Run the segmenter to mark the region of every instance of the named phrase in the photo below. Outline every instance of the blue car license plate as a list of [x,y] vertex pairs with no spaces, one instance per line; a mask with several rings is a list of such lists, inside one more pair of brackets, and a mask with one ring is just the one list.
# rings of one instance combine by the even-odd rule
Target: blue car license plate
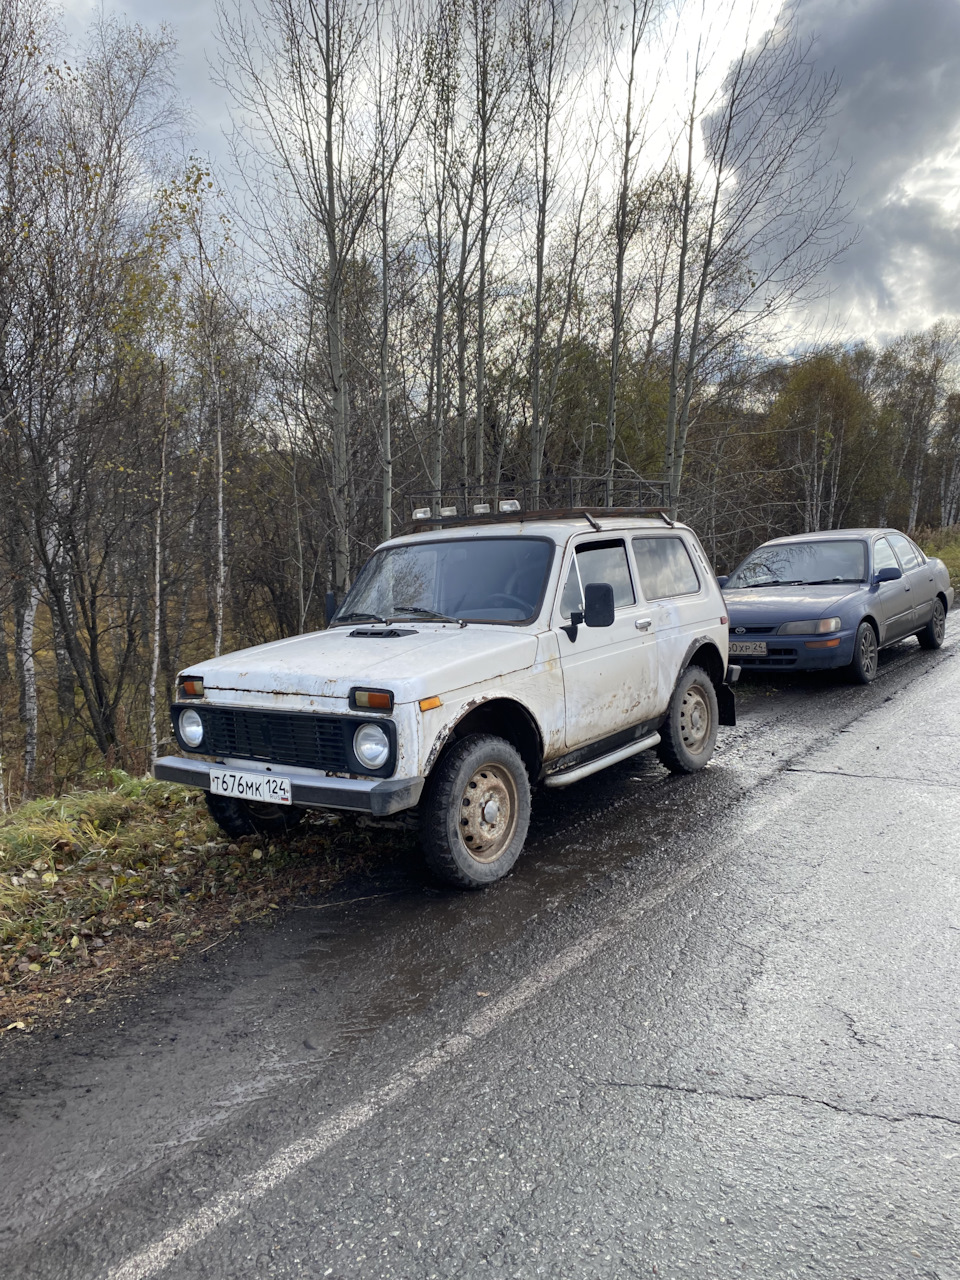
[[764,641],[731,641],[729,645],[729,655],[746,656],[767,656],[767,643]]

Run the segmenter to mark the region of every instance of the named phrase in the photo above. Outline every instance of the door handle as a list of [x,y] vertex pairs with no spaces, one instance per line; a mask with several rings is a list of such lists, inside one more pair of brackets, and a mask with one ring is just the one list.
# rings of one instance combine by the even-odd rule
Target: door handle
[[641,631],[649,629],[652,624],[652,618],[642,618],[635,621],[635,625],[636,629]]

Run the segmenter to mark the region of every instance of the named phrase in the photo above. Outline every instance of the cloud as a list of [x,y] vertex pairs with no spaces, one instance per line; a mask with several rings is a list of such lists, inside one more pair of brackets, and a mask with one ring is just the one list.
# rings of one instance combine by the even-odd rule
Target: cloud
[[861,228],[859,243],[831,268],[830,280],[834,293],[832,312],[848,332],[887,334],[931,323],[939,314],[960,315],[960,5],[956,0],[794,0],[801,29],[815,38],[814,52],[820,67],[836,69],[841,85],[833,127],[839,155],[853,161],[846,192],[856,202],[855,217]]
[[[223,132],[229,125],[228,108],[224,92],[212,79],[210,65],[217,55],[216,26],[216,7],[213,0],[117,0],[115,4],[107,1],[106,10],[149,28],[155,28],[162,23],[170,27],[178,43],[179,58],[178,87],[193,127],[190,147],[196,153],[223,161],[226,153]],[[100,9],[100,0],[67,0],[64,10],[68,33],[72,39],[79,40]]]

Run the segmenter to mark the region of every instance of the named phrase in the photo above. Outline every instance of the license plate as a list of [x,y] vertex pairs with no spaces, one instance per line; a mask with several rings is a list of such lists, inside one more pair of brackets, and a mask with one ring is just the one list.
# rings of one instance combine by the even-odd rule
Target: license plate
[[292,805],[291,786],[289,779],[270,774],[253,774],[224,769],[210,768],[210,789],[212,793],[261,802]]
[[763,641],[731,641],[729,645],[729,652],[731,655],[754,656],[766,656],[767,652],[767,643]]

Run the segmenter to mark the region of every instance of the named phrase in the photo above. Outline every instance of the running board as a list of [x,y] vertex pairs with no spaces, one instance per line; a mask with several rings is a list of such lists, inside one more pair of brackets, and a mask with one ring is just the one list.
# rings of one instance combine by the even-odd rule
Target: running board
[[659,733],[653,733],[646,737],[628,744],[610,753],[590,761],[578,767],[545,777],[544,786],[556,788],[567,786],[643,751],[657,746],[661,740]]

